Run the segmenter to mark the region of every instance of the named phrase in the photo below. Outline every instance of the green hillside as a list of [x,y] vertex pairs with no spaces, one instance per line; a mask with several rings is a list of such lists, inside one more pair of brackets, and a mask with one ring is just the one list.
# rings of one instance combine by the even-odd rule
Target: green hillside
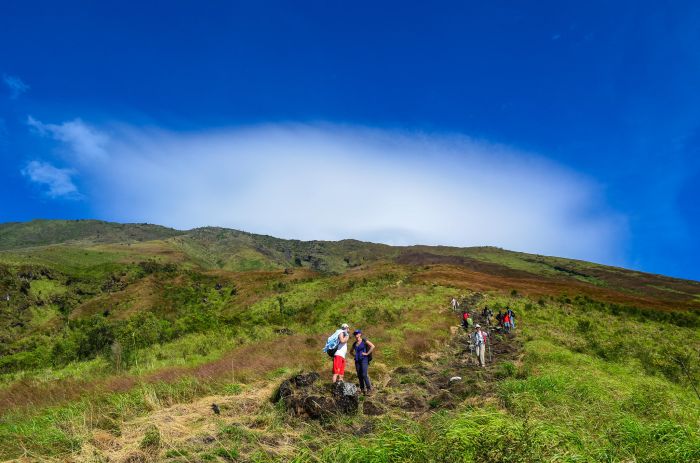
[[172,237],[181,234],[181,232],[161,226],[148,224],[122,224],[91,220],[36,220],[25,223],[10,223],[0,224],[0,250],[13,249],[71,242],[110,243],[134,241],[147,241]]
[[[463,461],[468,462],[533,461],[688,462],[700,460],[700,283],[567,259],[513,252],[496,248],[398,247],[347,240],[337,242],[288,240],[213,227],[179,231],[153,225],[78,221],[36,221],[0,225],[0,460],[18,458],[28,461],[360,461]],[[272,399],[281,382],[301,371],[318,371],[329,382],[329,360],[321,351],[326,338],[342,321],[361,328],[379,346],[369,374],[377,386],[375,396],[361,399],[360,414],[315,420],[301,417]],[[477,308],[514,308],[519,327],[509,335],[493,332],[495,355],[485,370],[476,368],[449,302],[453,296]],[[213,414],[211,403],[217,403],[221,413]],[[383,413],[367,415],[373,405]],[[354,370],[346,378],[355,382]]]

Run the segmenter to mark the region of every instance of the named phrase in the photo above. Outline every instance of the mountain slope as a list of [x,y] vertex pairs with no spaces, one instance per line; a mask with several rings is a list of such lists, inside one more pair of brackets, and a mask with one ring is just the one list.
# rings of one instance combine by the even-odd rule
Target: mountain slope
[[144,224],[122,224],[91,220],[35,220],[30,222],[20,223],[8,223],[0,224],[0,250],[16,249],[30,247],[79,241],[97,243],[109,243],[133,241],[146,241],[166,238],[182,234],[179,231],[156,225]]
[[[339,456],[348,461],[693,461],[698,457],[700,409],[692,406],[700,377],[700,284],[574,260],[512,252],[490,247],[464,248],[433,246],[394,247],[351,240],[302,242],[212,227],[181,232],[150,226],[70,222],[1,225],[11,228],[0,254],[0,458],[65,461],[336,461]],[[310,422],[267,400],[280,382],[300,370],[315,371],[327,380],[327,358],[320,350],[329,332],[344,321],[362,329],[378,347],[371,371],[385,415],[338,417],[324,423]],[[485,304],[497,311],[509,305],[518,314],[516,336],[499,336],[496,358],[486,371],[475,370],[465,337],[450,328],[460,317],[448,307],[452,296],[479,311]],[[507,442],[478,438],[485,428],[489,434],[510,436]],[[447,384],[452,376],[464,377],[462,389]],[[219,402],[221,415],[214,415],[209,402]]]

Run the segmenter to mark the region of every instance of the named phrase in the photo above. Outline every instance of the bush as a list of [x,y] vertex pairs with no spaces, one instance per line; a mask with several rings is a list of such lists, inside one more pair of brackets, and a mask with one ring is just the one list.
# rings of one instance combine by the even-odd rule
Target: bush
[[87,360],[93,358],[97,355],[103,353],[107,353],[115,338],[113,328],[105,318],[99,315],[95,315],[89,319],[85,320],[72,321],[69,325],[69,329],[62,339],[56,342],[52,349],[52,358],[55,365],[63,365],[76,360]]

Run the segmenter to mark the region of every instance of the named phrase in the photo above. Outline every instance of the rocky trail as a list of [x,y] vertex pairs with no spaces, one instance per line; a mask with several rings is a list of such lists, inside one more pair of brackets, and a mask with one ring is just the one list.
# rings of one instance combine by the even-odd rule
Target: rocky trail
[[[257,449],[284,459],[294,454],[295,444],[309,425],[317,426],[323,432],[348,432],[357,435],[372,433],[375,417],[382,415],[408,415],[416,419],[426,418],[435,410],[455,408],[464,403],[477,405],[494,401],[497,381],[502,378],[505,364],[518,365],[523,347],[516,334],[501,334],[491,329],[491,360],[484,369],[479,367],[475,356],[470,353],[470,336],[462,327],[452,327],[449,341],[422,355],[416,364],[391,369],[377,360],[370,366],[370,376],[374,383],[375,393],[362,397],[353,382],[355,373],[346,376],[348,382],[333,385],[318,372],[301,373],[279,383],[271,382],[249,385],[236,395],[207,396],[191,403],[162,406],[154,404],[152,413],[119,425],[118,432],[94,431],[89,445],[85,445],[75,461],[141,462],[158,461],[201,461],[188,455],[219,448],[220,457],[228,461],[245,461],[245,450]],[[227,456],[223,451],[234,434],[241,457]],[[364,419],[340,426],[337,417],[364,414]],[[280,405],[286,412],[285,426],[279,427]]]

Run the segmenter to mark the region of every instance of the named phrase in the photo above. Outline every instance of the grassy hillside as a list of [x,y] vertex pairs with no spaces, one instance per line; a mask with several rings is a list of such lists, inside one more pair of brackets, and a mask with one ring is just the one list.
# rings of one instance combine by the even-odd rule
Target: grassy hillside
[[181,232],[157,225],[145,224],[122,224],[91,220],[36,220],[31,222],[21,223],[10,223],[0,224],[0,250],[20,248],[70,242],[74,241],[100,243],[124,242],[131,241],[147,241],[175,236]]
[[[299,242],[214,227],[181,232],[148,225],[124,225],[90,221],[0,225],[0,459],[75,461],[596,461],[698,461],[700,457],[700,397],[696,396],[700,375],[700,283],[559,258],[524,254],[492,248],[393,247],[350,240],[335,242]],[[295,417],[271,399],[279,382],[299,371],[319,371],[327,380],[329,363],[320,350],[328,333],[344,321],[363,328],[379,349],[370,371],[378,391],[370,400],[384,408],[382,416],[340,416],[321,422]],[[459,330],[449,329],[459,321],[448,305],[453,295],[468,301],[480,296],[479,306],[512,307],[519,316],[515,335],[499,337],[494,361],[484,372],[474,367]],[[452,375],[464,378],[458,387],[446,383]],[[220,405],[220,415],[211,413],[212,402]]]

